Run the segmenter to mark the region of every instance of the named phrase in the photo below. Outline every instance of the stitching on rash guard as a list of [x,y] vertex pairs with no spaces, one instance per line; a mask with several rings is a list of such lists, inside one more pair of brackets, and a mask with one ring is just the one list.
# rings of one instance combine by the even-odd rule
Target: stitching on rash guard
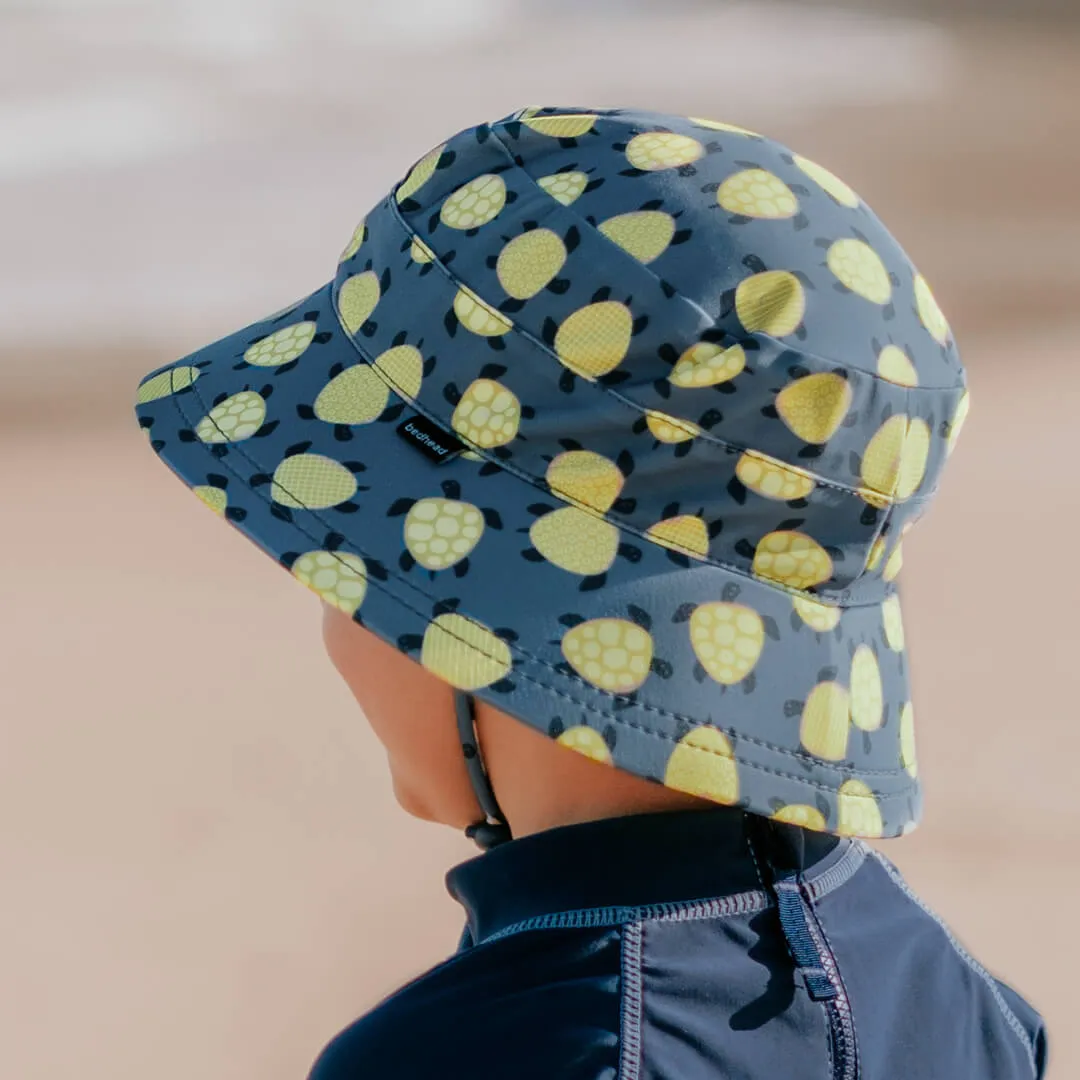
[[622,938],[621,972],[622,976],[621,1041],[618,1080],[639,1080],[642,1060],[643,984],[642,972],[644,924],[639,920],[625,927]]
[[875,858],[895,885],[913,902],[935,921],[946,935],[954,950],[975,974],[986,984],[1008,1025],[1022,1043],[1034,1076],[1038,1077],[1038,1068],[1032,1042],[1026,1031],[1003,997],[992,977],[959,942],[944,921],[913,892],[894,865],[874,849],[866,847],[867,853]]

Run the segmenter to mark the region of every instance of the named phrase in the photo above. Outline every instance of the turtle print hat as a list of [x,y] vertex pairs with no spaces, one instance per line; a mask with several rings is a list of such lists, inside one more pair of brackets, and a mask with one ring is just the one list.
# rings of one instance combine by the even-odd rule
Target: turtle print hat
[[860,196],[826,169],[753,132],[725,123],[628,110],[530,109],[462,132],[428,153],[354,231],[331,282],[301,302],[152,374],[139,386],[137,413],[154,449],[210,508],[236,525],[303,584],[459,690],[474,694],[586,757],[685,792],[801,826],[851,836],[894,836],[912,830],[921,814],[907,660],[896,582],[904,533],[924,511],[968,409],[964,375],[946,322],[927,283]]

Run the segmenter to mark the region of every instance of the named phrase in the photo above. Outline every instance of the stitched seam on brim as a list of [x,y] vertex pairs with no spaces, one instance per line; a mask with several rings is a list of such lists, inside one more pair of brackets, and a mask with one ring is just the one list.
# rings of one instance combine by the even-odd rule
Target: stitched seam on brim
[[[729,563],[659,543],[642,530],[619,519],[612,519],[583,503],[564,497],[541,479],[502,459],[491,456],[463,435],[455,432],[456,436],[487,463],[495,465],[534,487],[542,493],[556,499],[654,547],[677,552],[696,562],[717,568],[799,598],[815,600],[846,610],[877,605],[897,590],[886,588],[882,597],[857,603],[846,603],[836,598],[851,596],[852,588],[815,593],[798,590],[781,583],[758,577]],[[374,371],[393,394],[444,431],[448,426],[444,418],[436,416],[400,388],[346,328],[331,284],[330,306],[344,336],[364,363]],[[884,520],[867,544],[868,551],[882,531]],[[867,578],[865,567],[851,582],[877,580]],[[907,502],[916,503],[921,499],[912,499]]]
[[[846,769],[797,751],[775,745],[733,728],[710,725],[740,740],[785,757],[796,758],[845,777],[858,776],[900,776],[902,769]],[[623,718],[615,711],[607,711],[515,668],[513,674],[549,692],[565,699],[586,712],[594,713],[608,721],[675,744],[679,741],[674,735],[654,730]],[[784,772],[734,755],[721,754],[708,748],[693,747],[698,751],[733,760],[747,767],[834,794],[838,787],[811,780],[804,775]],[[676,721],[682,720],[698,726],[700,719],[671,711],[638,699],[630,699],[589,686],[590,690],[618,701],[626,701],[635,707]],[[549,663],[513,643],[507,642],[508,648],[529,663],[560,676],[573,684],[588,685],[577,675],[564,675]],[[433,617],[418,610],[367,574],[367,586],[385,594],[429,625],[434,621]],[[269,496],[263,497],[224,457],[214,458],[217,466],[235,477],[254,495],[273,505],[274,500]],[[384,567],[387,574],[434,606],[437,602],[413,583]],[[246,440],[226,444],[262,475],[268,475],[265,468],[240,449]],[[873,795],[889,799],[902,798],[917,788],[917,784],[910,784],[895,792],[872,791]],[[486,659],[497,660],[474,644],[444,629],[448,634]],[[321,520],[316,511],[303,506],[291,493],[285,492],[329,532],[339,531]],[[178,395],[174,393],[169,396],[186,427],[191,428],[191,422],[178,401]],[[292,520],[290,526],[322,549],[323,540],[307,532]],[[196,383],[191,383],[187,388],[205,410],[207,403],[196,388]],[[360,557],[382,565],[382,561],[364,553],[357,544],[351,543]],[[334,552],[330,552],[344,566],[348,565]]]

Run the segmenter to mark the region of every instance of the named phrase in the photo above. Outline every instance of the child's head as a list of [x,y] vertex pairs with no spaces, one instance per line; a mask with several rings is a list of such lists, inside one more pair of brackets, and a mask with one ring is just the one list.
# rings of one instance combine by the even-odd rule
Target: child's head
[[149,377],[139,388],[139,414],[156,450],[195,491],[341,614],[326,623],[329,647],[391,754],[399,797],[414,811],[457,824],[477,813],[461,750],[462,701],[476,700],[484,756],[508,815],[529,825],[529,808],[547,793],[573,818],[608,810],[704,800],[839,834],[894,837],[914,827],[920,809],[907,659],[896,585],[903,533],[923,514],[968,408],[963,372],[946,322],[922,276],[858,195],[824,168],[757,134],[723,123],[630,111],[532,110],[460,133],[427,154],[355,230],[331,283],[296,305]]

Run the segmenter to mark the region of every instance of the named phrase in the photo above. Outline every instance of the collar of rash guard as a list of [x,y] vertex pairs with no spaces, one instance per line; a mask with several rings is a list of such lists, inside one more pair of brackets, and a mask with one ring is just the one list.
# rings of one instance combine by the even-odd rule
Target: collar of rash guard
[[[512,928],[571,913],[594,912],[598,909],[640,907],[715,899],[763,888],[747,836],[746,815],[736,809],[721,807],[715,809],[666,812],[617,817],[557,828],[515,839],[453,868],[446,877],[447,891],[465,908],[473,941],[479,943]],[[826,834],[805,833],[805,865],[820,861],[842,841]]]

